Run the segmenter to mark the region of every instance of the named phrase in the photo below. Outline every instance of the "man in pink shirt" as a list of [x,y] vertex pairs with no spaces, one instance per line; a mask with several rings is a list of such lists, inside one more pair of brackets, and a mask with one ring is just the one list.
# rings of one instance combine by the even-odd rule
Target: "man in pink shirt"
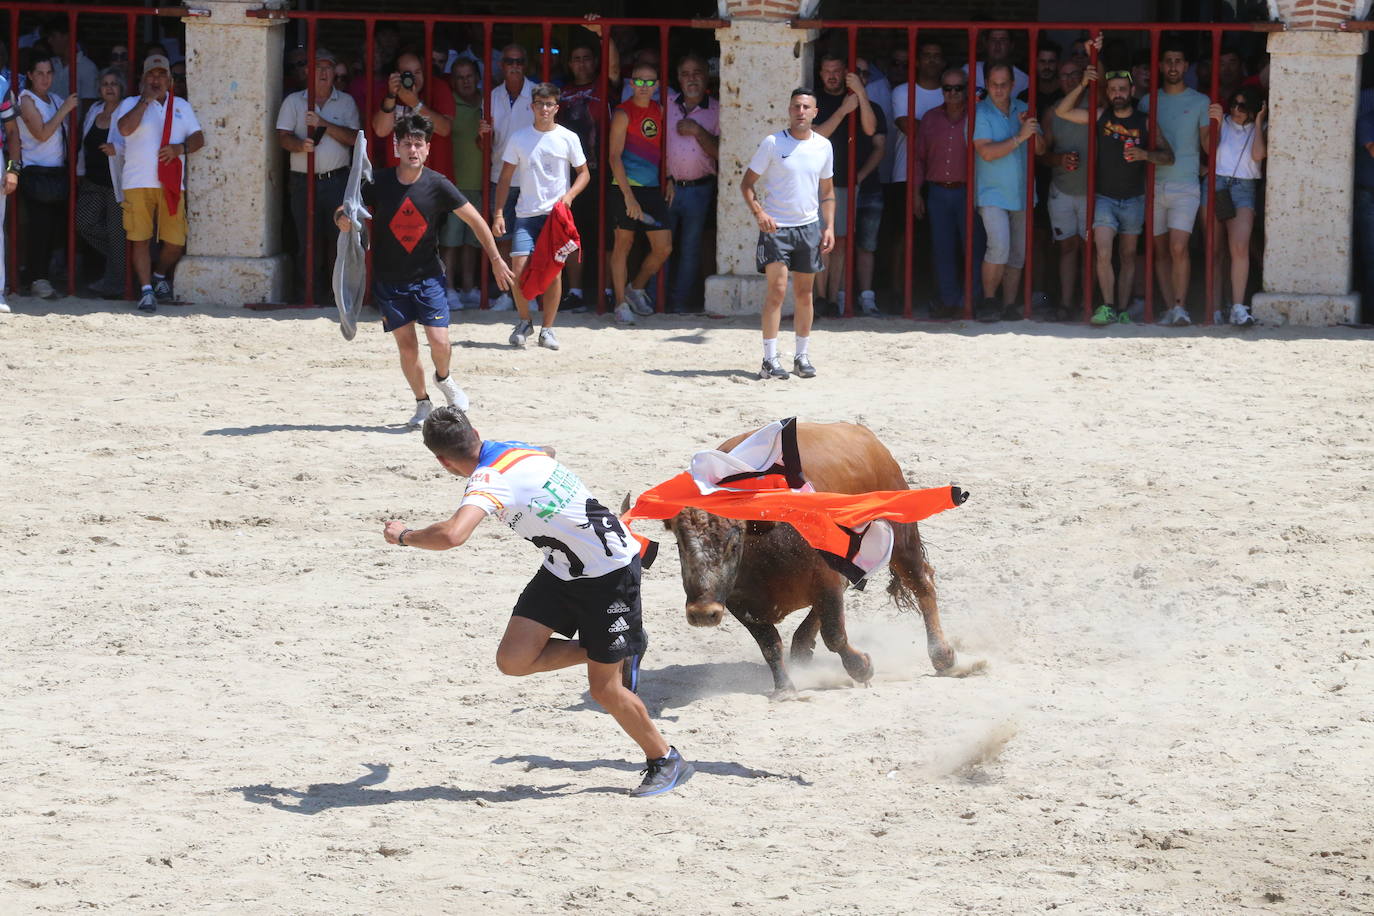
[[[968,76],[961,68],[948,68],[941,76],[940,85],[944,103],[930,110],[920,119],[915,138],[915,170],[912,203],[915,217],[922,218],[926,215],[927,203],[921,197],[922,185],[928,185],[928,207],[930,219],[932,268],[937,280],[937,300],[931,304],[931,318],[951,318],[963,307],[961,256],[966,257],[967,153]],[[981,222],[975,218],[975,263],[982,260]],[[979,276],[975,269],[973,299],[981,299]]]
[[684,312],[695,295],[699,274],[702,238],[716,197],[719,126],[719,103],[706,95],[708,72],[705,60],[690,52],[679,61],[677,71],[680,93],[667,104],[666,169],[669,180],[665,195],[669,205],[669,226],[673,239],[673,252],[669,266],[670,288],[667,312]]

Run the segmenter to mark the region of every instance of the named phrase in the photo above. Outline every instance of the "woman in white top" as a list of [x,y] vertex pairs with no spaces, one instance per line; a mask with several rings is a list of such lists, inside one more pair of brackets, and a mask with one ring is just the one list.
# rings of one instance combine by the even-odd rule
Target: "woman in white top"
[[[1265,138],[1266,106],[1256,89],[1242,88],[1233,93],[1225,110],[1221,104],[1211,104],[1209,112],[1211,119],[1220,122],[1216,162],[1215,188],[1219,194],[1225,188],[1234,204],[1234,217],[1220,222],[1215,233],[1217,264],[1229,253],[1230,259],[1231,307],[1227,317],[1231,324],[1244,327],[1255,324],[1244,303],[1250,268],[1250,245],[1256,214],[1256,200],[1263,174],[1261,164],[1267,153]],[[1218,282],[1213,308],[1221,308],[1221,290]]]
[[122,219],[122,210],[114,184],[117,149],[108,139],[113,114],[126,94],[123,70],[112,67],[101,72],[99,79],[99,101],[90,108],[84,120],[77,170],[80,180],[76,211],[77,227],[83,238],[104,257],[104,269],[101,278],[89,286],[92,291],[108,299],[122,299],[125,287],[125,262],[126,240]]
[[21,279],[31,284],[31,294],[46,299],[56,298],[57,294],[48,279],[50,263],[65,227],[67,188],[65,133],[62,122],[80,103],[75,93],[60,103],[50,94],[53,78],[53,68],[50,59],[36,55],[30,48],[26,69],[29,87],[21,92],[19,100],[19,124],[24,170],[20,177],[19,187],[27,215],[27,243]]

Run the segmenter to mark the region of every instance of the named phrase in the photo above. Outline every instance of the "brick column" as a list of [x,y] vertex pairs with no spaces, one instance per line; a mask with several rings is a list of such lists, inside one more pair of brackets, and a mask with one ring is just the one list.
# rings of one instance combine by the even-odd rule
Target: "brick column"
[[281,100],[284,23],[247,17],[246,10],[265,6],[260,0],[189,0],[185,5],[211,10],[211,17],[186,19],[186,48],[190,102],[207,136],[204,150],[188,158],[187,192],[190,223],[187,253],[176,270],[177,295],[189,302],[237,306],[250,302],[283,301],[290,275],[286,257],[281,252],[282,157],[275,135],[275,120]]

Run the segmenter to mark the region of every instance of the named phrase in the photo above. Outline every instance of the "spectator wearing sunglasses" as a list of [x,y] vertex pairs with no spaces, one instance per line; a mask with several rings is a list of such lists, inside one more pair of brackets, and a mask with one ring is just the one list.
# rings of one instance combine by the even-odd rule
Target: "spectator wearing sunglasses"
[[[1231,199],[1233,214],[1228,220],[1218,213],[1219,226],[1215,235],[1217,262],[1220,266],[1229,255],[1231,294],[1231,306],[1225,317],[1233,326],[1248,327],[1255,323],[1245,303],[1250,263],[1250,243],[1256,218],[1258,193],[1263,176],[1261,164],[1268,153],[1265,135],[1267,107],[1255,89],[1242,88],[1233,93],[1228,105],[1212,104],[1209,110],[1209,118],[1219,122],[1219,136],[1216,161],[1215,187],[1218,194],[1225,191]],[[1214,304],[1220,309],[1221,286],[1218,282]]]
[[[646,316],[655,311],[646,291],[648,282],[664,264],[672,251],[672,239],[668,224],[667,204],[659,188],[660,163],[662,158],[664,118],[662,110],[652,97],[659,82],[657,70],[648,64],[638,64],[631,73],[632,97],[616,109],[612,118],[608,143],[608,155],[614,188],[609,201],[615,228],[610,268],[618,321],[633,324],[635,315]],[[646,232],[651,248],[633,279],[627,284],[629,256],[636,234],[640,229]]]
[[669,179],[666,191],[673,243],[669,312],[686,312],[689,301],[696,299],[703,235],[716,200],[720,105],[707,94],[708,69],[704,59],[692,52],[679,60],[677,71],[680,92],[669,102],[667,120],[666,170]]
[[[483,120],[479,123],[479,137],[489,139],[491,151],[489,180],[494,202],[496,188],[501,176],[506,146],[512,136],[523,128],[533,126],[535,120],[532,105],[532,84],[526,77],[528,54],[523,46],[512,43],[503,48],[500,63],[504,78],[490,93],[491,121]],[[509,258],[520,190],[518,173],[513,178],[503,211],[505,232],[497,237],[498,247],[503,257]],[[510,293],[504,293],[491,304],[494,310],[503,311],[516,309],[514,300]]]

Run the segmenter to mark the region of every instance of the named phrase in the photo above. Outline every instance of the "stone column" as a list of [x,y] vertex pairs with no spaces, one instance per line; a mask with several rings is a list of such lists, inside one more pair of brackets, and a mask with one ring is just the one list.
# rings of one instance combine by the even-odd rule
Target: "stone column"
[[275,135],[275,121],[281,99],[284,22],[247,17],[246,10],[265,6],[260,0],[189,0],[185,5],[210,10],[211,16],[186,19],[186,49],[190,102],[205,133],[206,146],[188,159],[189,234],[187,252],[176,271],[177,296],[191,302],[235,306],[264,301],[284,301],[290,277],[289,265],[281,250],[283,167]]
[[[766,134],[787,128],[787,111],[792,90],[806,83],[811,69],[810,44],[816,33],[792,29],[787,20],[771,21],[756,17],[759,11],[781,14],[784,4],[771,0],[730,4],[735,17],[730,28],[717,30],[720,50],[721,139],[719,149],[719,189],[717,209],[717,262],[721,273],[706,280],[705,311],[716,315],[760,314],[765,292],[765,278],[756,270],[755,253],[758,232],[757,223],[743,201],[738,189],[747,165]],[[791,310],[790,285],[784,312]],[[792,14],[797,14],[795,0],[791,0]],[[755,16],[745,17],[746,5]]]
[[1358,314],[1358,296],[1351,293],[1354,138],[1358,94],[1360,58],[1366,46],[1364,33],[1306,30],[1270,34],[1267,47],[1271,55],[1269,106],[1271,114],[1266,171],[1264,290],[1253,298],[1253,312],[1260,322],[1314,326],[1354,322]]

